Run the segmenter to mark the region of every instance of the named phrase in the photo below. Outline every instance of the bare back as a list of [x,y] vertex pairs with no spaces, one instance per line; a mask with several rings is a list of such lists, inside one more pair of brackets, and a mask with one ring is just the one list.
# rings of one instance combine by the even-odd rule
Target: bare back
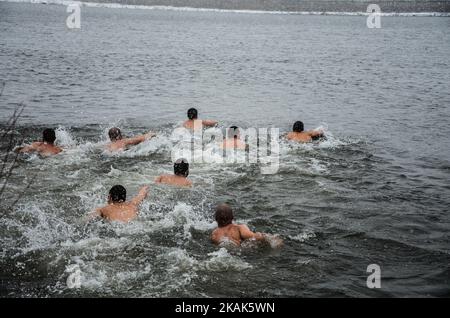
[[100,216],[110,221],[115,221],[128,222],[136,218],[138,211],[138,207],[130,202],[125,202],[127,203],[122,203],[110,204],[106,206],[99,209],[98,212]]
[[260,233],[252,233],[246,225],[240,224],[241,225],[235,224],[229,224],[229,225],[215,229],[212,233],[211,238],[213,242],[218,245],[228,240],[232,242],[238,246],[240,246],[242,241],[249,239],[263,240],[264,236]]
[[157,177],[155,181],[157,183],[162,183],[177,186],[190,187],[192,186],[192,182],[188,179],[182,176],[172,175],[162,175],[158,177]]
[[306,143],[312,141],[312,137],[306,132],[290,132],[289,134],[288,132],[287,139],[289,140]]
[[149,187],[145,186],[140,189],[138,194],[131,200],[127,202],[116,202],[110,203],[104,207],[98,208],[87,216],[87,220],[94,218],[99,216],[107,220],[111,221],[115,221],[128,222],[136,218],[138,214],[138,210],[139,206],[147,196]]
[[289,140],[305,143],[311,142],[314,138],[318,137],[322,137],[325,133],[320,129],[316,129],[318,130],[314,130],[299,132],[289,132],[286,137]]
[[54,145],[55,144],[51,144],[44,142],[35,142],[30,145],[24,147],[20,149],[19,148],[19,152],[26,153],[30,153],[34,152],[38,153],[43,156],[50,156],[55,155],[61,152],[62,148],[59,147]]
[[125,140],[117,140],[119,141],[112,142],[110,143],[106,146],[109,151],[113,152],[115,151],[126,150],[128,146]]
[[221,149],[234,149],[245,150],[246,148],[246,144],[239,139],[236,139],[232,138],[230,139],[225,139],[221,145],[220,144]]
[[216,125],[217,123],[217,121],[209,120],[203,120],[197,119],[193,120],[186,120],[183,125],[183,127],[184,127],[191,130],[204,128],[205,127],[212,127]]

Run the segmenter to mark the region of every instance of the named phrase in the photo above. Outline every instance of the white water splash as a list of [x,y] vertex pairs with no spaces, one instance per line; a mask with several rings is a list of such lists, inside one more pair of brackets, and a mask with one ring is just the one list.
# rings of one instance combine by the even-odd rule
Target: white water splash
[[297,241],[302,242],[302,243],[310,240],[316,237],[316,235],[313,231],[307,230],[297,235],[293,236],[289,236],[290,239]]

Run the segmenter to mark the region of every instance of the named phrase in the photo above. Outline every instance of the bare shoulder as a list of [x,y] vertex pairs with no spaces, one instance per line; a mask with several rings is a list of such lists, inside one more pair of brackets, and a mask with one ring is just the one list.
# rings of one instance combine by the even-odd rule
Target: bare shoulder
[[188,129],[192,129],[193,125],[193,122],[189,120],[187,120],[183,123],[183,127]]
[[108,206],[104,206],[104,207],[97,208],[96,211],[100,217],[105,217],[108,213]]
[[294,136],[292,132],[288,132],[290,133],[287,133],[286,138],[290,140],[294,138]]
[[53,148],[53,152],[56,154],[57,154],[63,151],[63,150],[62,148],[58,146],[54,146]]
[[241,237],[241,238],[246,239],[254,237],[255,234],[251,231],[247,225],[243,224],[240,224],[236,226],[236,229],[239,233]]
[[239,230],[243,229],[241,230],[249,230],[249,227],[245,224],[232,224],[233,229],[234,228],[238,228]]
[[217,228],[213,230],[211,234],[211,240],[216,244],[220,243],[219,242],[220,231],[219,228]]
[[44,147],[46,145],[42,142],[34,142],[29,145],[29,149],[33,150],[37,150],[37,151]]
[[170,180],[170,176],[166,174],[162,174],[164,175],[160,175],[158,178],[159,182],[166,182],[169,178]]
[[116,151],[121,150],[124,146],[124,144],[121,139],[120,141],[110,142],[112,143],[107,144],[107,146],[106,146],[109,151]]

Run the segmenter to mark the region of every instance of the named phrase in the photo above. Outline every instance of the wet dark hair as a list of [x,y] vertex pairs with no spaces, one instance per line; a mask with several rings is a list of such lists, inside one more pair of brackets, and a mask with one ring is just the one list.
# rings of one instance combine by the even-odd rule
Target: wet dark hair
[[230,126],[228,132],[228,136],[226,137],[231,138],[238,138],[239,132],[239,128],[236,126]]
[[109,197],[112,202],[125,202],[126,200],[126,189],[121,185],[116,185],[112,187],[109,192]]
[[226,204],[219,204],[221,205],[217,206],[215,215],[215,219],[217,222],[219,227],[223,227],[233,223],[232,222],[232,221],[234,217],[233,212],[230,206]]
[[120,129],[116,127],[114,127],[109,130],[108,134],[111,141],[116,141],[122,139],[122,135]]
[[299,121],[296,121],[293,126],[293,131],[296,132],[302,132],[304,130],[304,126],[303,122]]
[[190,108],[187,112],[187,116],[189,120],[197,119],[198,117],[198,113],[197,109],[194,108]]
[[178,159],[174,164],[174,174],[178,176],[180,176],[187,177],[189,174],[189,164],[187,160],[185,159]]
[[43,141],[49,143],[53,144],[55,142],[56,138],[55,130],[53,129],[48,129],[50,128],[43,130]]

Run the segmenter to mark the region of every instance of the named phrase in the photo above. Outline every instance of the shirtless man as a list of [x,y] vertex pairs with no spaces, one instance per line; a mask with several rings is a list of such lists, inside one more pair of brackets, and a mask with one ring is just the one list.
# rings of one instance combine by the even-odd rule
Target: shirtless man
[[46,157],[60,153],[63,149],[54,145],[56,139],[56,135],[54,129],[45,129],[43,132],[43,142],[34,142],[30,145],[25,146],[17,148],[16,151],[23,153],[37,153],[41,155]]
[[[239,247],[243,241],[246,240],[253,239],[257,241],[267,241],[267,243],[270,238],[273,241],[275,246],[282,246],[282,241],[279,237],[259,232],[255,233],[250,230],[247,225],[241,224],[232,224],[234,218],[232,210],[230,206],[226,204],[220,204],[216,209],[215,219],[216,219],[218,226],[212,233],[211,238],[212,242],[217,245],[227,241],[227,240],[232,242]],[[272,246],[273,243],[269,242]]]
[[223,141],[220,146],[223,149],[236,149],[245,150],[247,145],[242,141],[240,139],[240,132],[238,127],[236,126],[231,126],[228,131],[227,136]]
[[321,130],[316,130],[304,131],[304,126],[303,122],[299,121],[298,121],[294,123],[293,128],[293,132],[289,132],[287,135],[287,139],[290,140],[303,143],[307,143],[312,141],[313,140],[324,136],[324,132]]
[[106,147],[110,151],[114,151],[125,150],[132,145],[136,145],[145,141],[152,138],[157,135],[151,132],[146,134],[134,137],[128,138],[123,138],[120,129],[116,127],[109,129],[108,135],[111,141]]
[[138,211],[138,207],[147,196],[149,187],[145,186],[141,188],[137,196],[130,201],[126,203],[126,190],[123,186],[119,185],[115,185],[110,189],[108,199],[108,205],[97,209],[88,216],[88,220],[99,216],[107,220],[112,221],[128,222],[137,217]]
[[156,178],[155,183],[162,183],[177,186],[188,187],[192,187],[192,182],[187,178],[189,174],[189,163],[184,159],[178,159],[174,164],[174,175],[162,175]]
[[183,125],[185,128],[193,130],[198,127],[200,128],[207,127],[211,127],[216,126],[218,122],[213,120],[202,120],[198,119],[198,113],[197,109],[193,108],[190,108],[187,113],[188,120],[185,121]]

